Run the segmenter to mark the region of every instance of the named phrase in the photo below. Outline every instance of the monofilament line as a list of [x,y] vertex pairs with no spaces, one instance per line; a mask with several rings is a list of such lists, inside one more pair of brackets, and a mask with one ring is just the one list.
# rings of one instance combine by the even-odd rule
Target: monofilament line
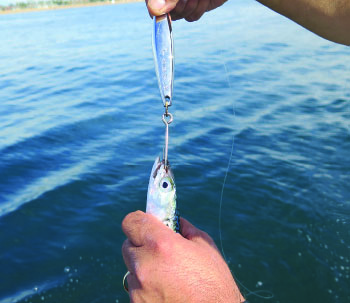
[[[232,161],[234,149],[235,135],[233,130],[231,149],[228,163],[224,178],[222,187],[221,191],[219,209],[219,239],[222,253],[224,260],[228,263],[224,250],[222,238],[222,211],[223,197],[224,191]],[[239,286],[247,292],[244,296],[247,297],[250,295],[253,295],[259,298],[264,299],[272,299],[275,295],[269,291],[263,290],[252,291],[248,288],[234,275],[232,271],[231,272]],[[225,73],[230,90],[233,90],[230,82],[227,67],[224,61]],[[232,111],[233,119],[234,121],[236,117],[235,105],[235,101],[233,101]]]

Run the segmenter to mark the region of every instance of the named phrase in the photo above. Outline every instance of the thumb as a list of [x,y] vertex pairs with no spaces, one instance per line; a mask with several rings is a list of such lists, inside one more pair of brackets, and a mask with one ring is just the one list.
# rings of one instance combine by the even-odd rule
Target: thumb
[[174,9],[178,1],[179,0],[146,0],[148,10],[151,15],[156,16],[157,16],[168,13],[169,12],[173,9]]

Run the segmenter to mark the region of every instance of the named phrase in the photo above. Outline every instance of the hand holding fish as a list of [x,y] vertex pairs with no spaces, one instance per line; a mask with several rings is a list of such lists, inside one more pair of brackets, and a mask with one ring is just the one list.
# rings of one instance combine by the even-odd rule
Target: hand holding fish
[[232,303],[244,301],[227,265],[223,259],[212,239],[204,232],[196,228],[186,220],[181,218],[182,235],[175,233],[152,215],[137,211],[126,216],[122,224],[122,228],[128,239],[124,242],[122,250],[125,263],[130,273],[127,277],[130,298],[130,302],[136,303],[141,302],[159,303],[164,302],[203,302],[215,302]]

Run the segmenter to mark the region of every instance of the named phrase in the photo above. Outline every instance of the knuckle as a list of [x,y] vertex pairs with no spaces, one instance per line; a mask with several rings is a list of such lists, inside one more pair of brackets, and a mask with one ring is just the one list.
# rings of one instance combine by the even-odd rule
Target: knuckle
[[192,19],[193,21],[197,21],[201,18],[203,14],[200,12],[192,14]]
[[172,242],[166,238],[160,238],[153,242],[153,248],[155,253],[166,258],[168,258],[172,251]]
[[201,12],[203,11],[197,8],[196,10],[191,13],[188,17],[189,19],[188,21],[190,22],[197,21],[201,18],[204,13],[205,12]]
[[193,15],[189,18],[191,19],[187,21],[190,22],[194,22],[199,20],[199,17],[197,17],[194,15]]

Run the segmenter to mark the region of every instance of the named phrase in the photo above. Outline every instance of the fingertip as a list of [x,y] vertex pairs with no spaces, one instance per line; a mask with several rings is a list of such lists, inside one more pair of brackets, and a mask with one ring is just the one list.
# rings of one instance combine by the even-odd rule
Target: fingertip
[[147,6],[149,13],[151,16],[155,16],[163,14],[164,9],[166,4],[164,0],[148,0],[147,2]]
[[159,16],[168,13],[174,9],[178,1],[179,0],[149,0],[146,2],[149,13],[152,16]]

